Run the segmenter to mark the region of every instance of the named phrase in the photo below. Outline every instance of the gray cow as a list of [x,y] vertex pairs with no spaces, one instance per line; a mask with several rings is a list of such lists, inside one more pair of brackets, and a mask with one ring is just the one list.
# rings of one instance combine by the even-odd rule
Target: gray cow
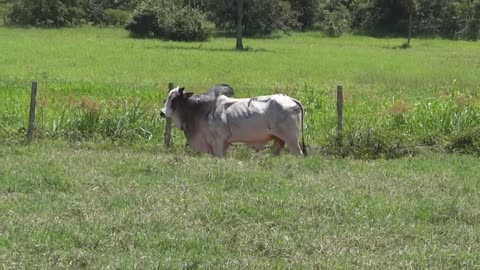
[[[262,149],[269,141],[273,140],[272,154],[278,155],[286,143],[294,155],[306,155],[306,149],[303,136],[304,109],[302,104],[297,100],[285,95],[280,94],[238,99],[229,97],[215,90],[210,90],[202,95],[195,95],[190,92],[184,92],[184,87],[178,87],[170,91],[164,107],[161,111],[161,115],[172,119],[176,127],[184,131],[189,146],[195,151],[209,154],[219,157],[224,157],[229,145],[236,142],[242,142],[248,144],[258,151]],[[302,130],[302,148],[299,142],[299,134]]]

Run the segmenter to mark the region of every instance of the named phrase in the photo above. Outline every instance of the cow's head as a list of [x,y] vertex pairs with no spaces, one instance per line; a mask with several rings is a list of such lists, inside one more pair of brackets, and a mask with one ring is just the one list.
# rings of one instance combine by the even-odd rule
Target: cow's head
[[194,94],[191,92],[184,93],[184,87],[176,87],[170,91],[164,105],[164,109],[163,107],[160,114],[163,117],[172,117],[173,114],[179,105],[181,106],[184,102]]

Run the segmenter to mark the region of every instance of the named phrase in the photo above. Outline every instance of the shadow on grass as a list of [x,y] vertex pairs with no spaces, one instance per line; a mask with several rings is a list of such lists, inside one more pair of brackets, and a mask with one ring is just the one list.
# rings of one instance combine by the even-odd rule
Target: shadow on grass
[[149,48],[163,49],[168,50],[174,50],[195,51],[200,51],[221,52],[237,52],[258,53],[272,53],[275,51],[265,49],[263,48],[258,48],[246,47],[242,50],[237,50],[234,48],[213,48],[203,47],[202,45],[196,46],[186,46],[188,47],[183,46],[167,45],[163,45],[157,44],[159,45],[150,46]]
[[407,49],[411,48],[411,45],[407,44],[409,43],[405,43],[401,45],[389,46],[382,46],[382,48],[387,49],[395,49],[393,50],[400,49]]

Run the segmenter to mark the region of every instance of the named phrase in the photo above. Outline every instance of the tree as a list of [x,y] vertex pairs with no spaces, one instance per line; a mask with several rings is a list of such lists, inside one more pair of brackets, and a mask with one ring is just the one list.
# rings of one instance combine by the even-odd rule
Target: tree
[[403,0],[402,3],[404,7],[407,11],[409,15],[408,30],[407,48],[408,47],[410,47],[410,42],[412,34],[412,29],[413,25],[412,18],[417,12],[417,5],[416,0]]
[[101,24],[105,23],[108,24],[109,20],[109,15],[107,10],[115,10],[132,11],[142,1],[138,0],[85,0],[86,4],[84,4],[84,8],[89,16],[90,21],[96,24]]
[[480,0],[478,0],[473,3],[473,11],[472,18],[469,23],[467,27],[467,38],[471,40],[478,40],[480,37]]
[[22,25],[31,25],[47,27],[54,27],[71,26],[80,24],[85,15],[84,11],[80,8],[81,4],[79,0],[45,0],[41,1],[35,0],[19,0],[14,3],[8,15],[9,18],[12,23]]
[[[277,30],[282,30],[287,31],[298,26],[298,22],[293,14],[291,10],[289,1],[285,0],[243,0],[243,12],[242,21],[243,27],[242,32],[242,36],[268,35]],[[217,29],[225,31],[229,33],[236,33],[238,20],[238,0],[210,0],[208,4],[204,4],[200,5],[203,11],[209,11],[209,17],[215,24]],[[191,0],[195,3],[198,2]]]
[[318,15],[320,6],[320,2],[324,2],[319,0],[290,0],[291,8],[296,14],[295,14],[298,21],[301,25],[301,30],[304,31],[312,27],[315,22],[318,18]]
[[141,37],[160,38],[169,40],[190,41],[206,41],[211,35],[213,31],[213,24],[207,20],[207,17],[204,12],[190,6],[179,5],[172,2],[164,4],[157,1],[142,2],[136,9],[135,9],[125,27],[133,37]]
[[243,12],[244,0],[237,0],[237,26],[236,45],[236,49],[239,50],[243,50],[243,40],[242,42],[243,36]]

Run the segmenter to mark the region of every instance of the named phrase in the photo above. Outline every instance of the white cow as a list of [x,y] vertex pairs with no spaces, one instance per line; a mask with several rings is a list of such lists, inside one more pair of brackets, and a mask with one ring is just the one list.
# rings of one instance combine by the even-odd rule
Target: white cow
[[[221,95],[194,95],[190,92],[186,94],[183,87],[178,87],[170,91],[164,107],[161,111],[161,115],[172,119],[176,127],[184,131],[188,144],[194,151],[211,154],[218,157],[225,157],[228,146],[233,143],[240,142],[248,144],[258,151],[262,149],[269,141],[273,140],[272,154],[278,155],[286,143],[294,155],[306,154],[306,148],[304,142],[303,133],[304,107],[298,100],[282,94],[237,99]],[[302,131],[302,148],[299,142],[300,131]]]

